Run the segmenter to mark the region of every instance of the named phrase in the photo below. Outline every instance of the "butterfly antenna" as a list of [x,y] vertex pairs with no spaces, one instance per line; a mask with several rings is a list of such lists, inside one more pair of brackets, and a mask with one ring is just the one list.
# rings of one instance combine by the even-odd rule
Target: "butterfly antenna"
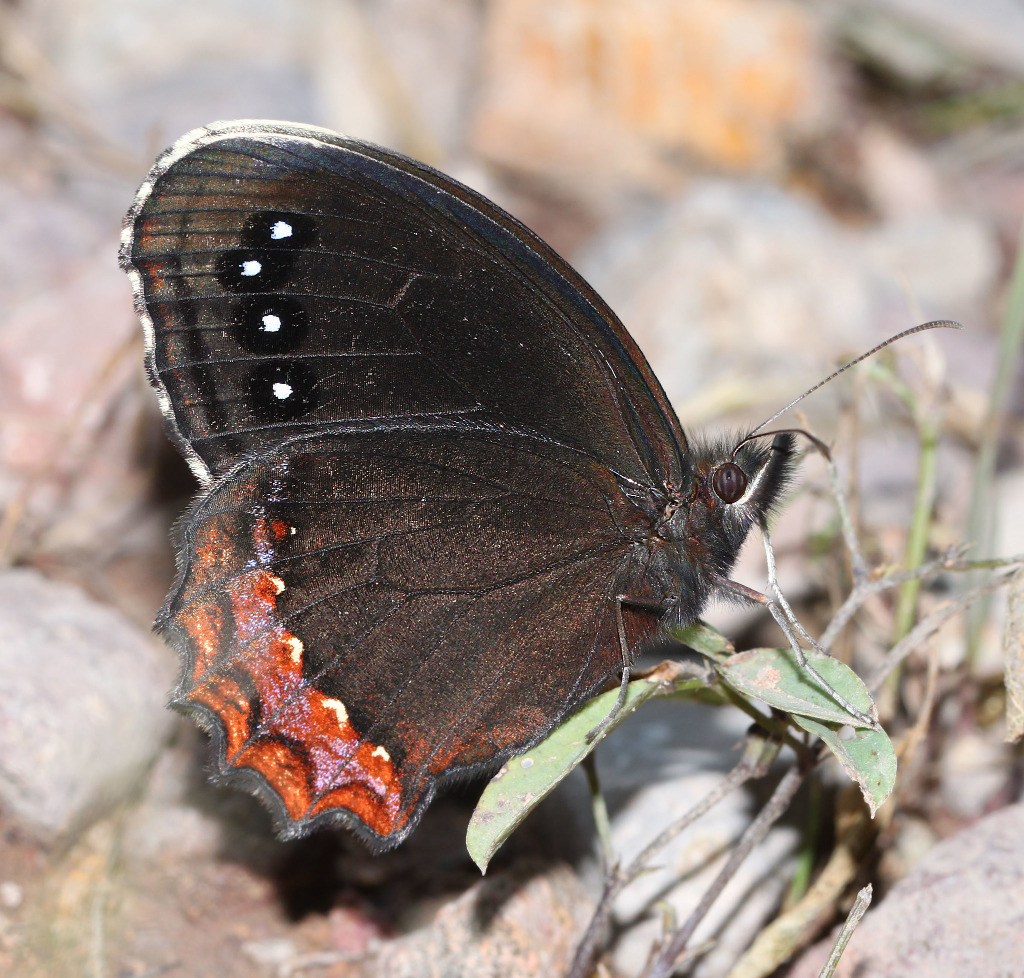
[[849,369],[893,343],[917,332],[937,328],[963,329],[963,325],[956,321],[944,319],[924,323],[895,334],[839,368],[830,375],[796,397],[773,415],[751,431],[742,441],[745,442],[756,436],[772,422],[805,398]]

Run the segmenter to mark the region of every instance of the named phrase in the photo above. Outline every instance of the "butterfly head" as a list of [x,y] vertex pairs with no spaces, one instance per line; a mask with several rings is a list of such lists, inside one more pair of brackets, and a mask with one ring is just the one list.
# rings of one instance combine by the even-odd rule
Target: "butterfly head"
[[763,524],[782,498],[792,474],[794,454],[794,436],[787,432],[777,434],[769,444],[759,440],[741,441],[737,439],[691,444],[691,478],[680,494],[662,530],[664,536],[676,542],[679,549],[679,604],[675,614],[681,622],[691,620],[698,615],[704,602],[715,588],[715,579],[728,575],[751,528]]

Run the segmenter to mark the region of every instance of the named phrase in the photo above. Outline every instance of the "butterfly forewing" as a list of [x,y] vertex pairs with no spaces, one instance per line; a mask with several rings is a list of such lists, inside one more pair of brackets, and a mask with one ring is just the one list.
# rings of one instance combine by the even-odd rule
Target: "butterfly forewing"
[[642,485],[678,484],[683,437],[660,388],[626,331],[595,293],[539,239],[495,206],[441,174],[402,157],[318,130],[235,124],[209,128],[185,138],[156,165],[126,225],[123,261],[137,274],[141,305],[152,324],[151,370],[184,448],[201,476],[224,471],[246,453],[324,426],[353,419],[455,416],[517,424],[584,451]]

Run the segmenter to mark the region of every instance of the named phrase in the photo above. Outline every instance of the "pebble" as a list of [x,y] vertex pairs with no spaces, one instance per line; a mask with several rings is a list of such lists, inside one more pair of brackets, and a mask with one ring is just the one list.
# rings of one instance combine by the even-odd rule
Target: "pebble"
[[514,870],[486,877],[439,910],[429,926],[382,945],[368,973],[396,978],[478,978],[482,976],[514,975],[518,978],[546,978],[567,973],[577,942],[594,909],[595,893],[588,892],[569,865],[526,860],[519,862]]
[[960,817],[975,818],[992,805],[993,798],[1006,789],[1012,772],[1014,751],[1013,746],[1002,742],[1002,728],[981,730],[964,729],[948,741],[945,749],[938,761],[941,797],[949,810]]
[[[985,978],[1021,975],[1024,958],[1024,937],[1020,925],[1024,912],[1024,807],[1018,803],[987,816],[934,847],[864,918],[838,966],[835,978],[900,978],[911,975],[926,975],[930,978]],[[791,978],[813,978],[818,975],[835,936],[810,949],[790,972]]]
[[23,902],[24,896],[22,888],[16,883],[12,881],[4,881],[0,883],[0,907],[6,910],[15,910],[19,908]]
[[294,959],[297,955],[297,950],[294,942],[287,938],[269,938],[265,939],[244,942],[241,947],[242,952],[255,963],[263,965],[279,967]]
[[49,580],[31,569],[13,569],[0,574],[0,763],[0,804],[46,842],[82,829],[93,818],[134,792],[167,738],[174,717],[164,708],[175,670],[171,653],[108,607],[102,606],[72,587]]

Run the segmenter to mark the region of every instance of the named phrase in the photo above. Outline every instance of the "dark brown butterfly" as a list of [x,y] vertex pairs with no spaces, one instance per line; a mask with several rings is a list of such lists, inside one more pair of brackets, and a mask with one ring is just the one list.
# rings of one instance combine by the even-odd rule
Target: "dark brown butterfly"
[[185,658],[174,703],[214,734],[218,772],[252,789],[270,805],[283,836],[342,821],[380,850],[403,841],[443,782],[489,768],[536,743],[583,700],[616,680],[639,646],[664,626],[692,621],[728,573],[748,532],[775,504],[791,465],[791,436],[734,445],[689,442],[643,356],[613,312],[565,262],[520,223],[473,191],[416,161],[321,129],[280,123],[232,121],[190,132],[155,163],[126,219],[121,259],[133,282],[147,338],[147,366],[172,436],[204,487],[179,527],[179,577],[156,625]]

